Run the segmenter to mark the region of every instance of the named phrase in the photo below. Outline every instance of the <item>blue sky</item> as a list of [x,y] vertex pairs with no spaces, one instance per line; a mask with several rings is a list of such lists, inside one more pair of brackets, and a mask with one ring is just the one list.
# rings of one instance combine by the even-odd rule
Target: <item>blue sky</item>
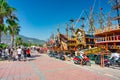
[[[83,10],[87,10],[85,11],[89,14],[90,7],[94,5],[95,0],[8,0],[8,2],[11,6],[16,8],[17,9],[16,14],[18,17],[20,21],[19,21],[21,28],[20,34],[25,36],[30,37],[37,38],[43,40],[47,40],[51,34],[52,33],[56,34],[56,30],[59,23],[60,25],[60,31],[61,33],[65,33],[65,23],[68,23],[69,25],[69,20],[72,18],[76,20],[80,15],[82,11]],[[107,3],[108,0],[96,0],[96,5],[95,3],[94,11],[95,13],[99,13],[100,10],[98,9],[101,7],[103,7],[103,12],[106,13],[110,10],[110,5],[108,4]],[[82,24],[78,23],[76,27],[77,28]],[[80,16],[87,16],[84,13]],[[86,28],[84,29],[87,29],[87,25]],[[97,25],[97,22],[96,23]]]

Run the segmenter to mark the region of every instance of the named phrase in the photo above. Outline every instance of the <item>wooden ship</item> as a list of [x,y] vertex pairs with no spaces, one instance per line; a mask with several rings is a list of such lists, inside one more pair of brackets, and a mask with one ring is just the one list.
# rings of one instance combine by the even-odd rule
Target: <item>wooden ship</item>
[[[110,16],[108,16],[107,24],[104,28],[103,26],[98,29],[96,29],[95,34],[96,38],[97,37],[95,41],[96,45],[101,48],[104,48],[105,50],[109,50],[113,49],[120,50],[120,14],[119,16],[120,2],[119,4],[118,0],[114,0],[115,2],[115,6],[114,4],[113,9],[117,11],[117,16],[113,18],[113,20],[117,20],[118,22],[118,24],[117,25],[113,25],[110,19]],[[102,23],[101,24],[102,26]]]
[[[94,25],[94,21],[95,21],[93,17],[93,10],[90,11],[90,15],[88,16],[89,22],[89,29],[88,31],[90,32],[86,33],[86,31],[84,29],[84,22],[80,28],[75,29],[74,24],[74,20],[72,19],[70,20],[71,26],[70,24],[70,29],[67,27],[69,27],[67,23],[66,28],[66,34],[64,34],[60,33],[59,28],[57,30],[57,34],[53,44],[52,43],[53,47],[52,49],[58,51],[69,51],[74,50],[74,51],[78,49],[80,50],[84,49],[88,49],[96,47],[98,47],[106,50],[115,49],[119,50],[120,48],[120,14],[119,16],[120,2],[119,4],[118,0],[112,0],[116,3],[112,8],[117,11],[117,16],[112,19],[113,20],[117,20],[118,22],[118,24],[117,25],[113,25],[110,18],[110,15],[108,15],[107,25],[105,26],[104,27],[104,22],[105,22],[103,18],[102,8],[101,7],[100,12],[98,18],[100,26],[99,30],[98,28],[97,30],[95,26]],[[69,30],[71,33],[70,37],[69,35]],[[83,16],[81,19],[84,20]]]
[[81,27],[75,29],[74,26],[74,20],[72,19],[71,18],[70,22],[71,23],[69,27],[67,23],[66,25],[66,29],[64,30],[66,30],[66,34],[64,34],[60,33],[59,27],[61,26],[59,26],[57,29],[57,35],[56,35],[54,40],[53,38],[54,42],[53,40],[54,43],[50,44],[52,45],[52,48],[51,49],[55,51],[72,51],[86,49],[90,49],[95,47],[96,46],[95,43],[95,38],[94,34],[95,30],[94,21],[92,10],[90,12],[89,18],[88,16],[89,22],[89,30],[88,30],[89,32],[87,33],[85,32],[84,27],[85,27],[84,22],[84,17],[81,18],[82,22],[82,23]]
[[[59,28],[57,30],[57,34],[54,40],[54,44],[53,42],[52,45],[51,49],[55,51],[74,51],[78,49],[78,50],[87,49],[86,52],[87,54],[92,53],[92,54],[96,53],[101,55],[101,65],[103,68],[104,64],[104,55],[109,53],[106,51],[112,50],[110,49],[114,49],[120,51],[120,12],[119,14],[120,6],[120,0],[112,0],[115,4],[112,8],[117,11],[117,16],[111,19],[113,20],[117,20],[118,22],[118,24],[117,25],[113,25],[109,14],[108,17],[107,24],[108,25],[104,26],[104,22],[105,22],[103,18],[102,8],[100,9],[100,13],[98,17],[99,22],[100,26],[100,28],[96,29],[96,27],[94,25],[93,11],[91,9],[90,14],[89,18],[88,16],[89,22],[89,30],[88,35],[83,28],[84,28],[84,24],[79,28],[75,29],[74,26],[74,20],[70,20],[71,24],[70,28],[71,34],[71,36],[69,36],[69,32],[68,23],[66,26],[66,34],[64,34],[60,33]],[[82,19],[84,20],[83,17]]]
[[68,31],[69,31],[68,24],[66,24],[66,34],[61,34],[58,27],[57,32],[56,38],[54,42],[55,42],[55,45],[53,46],[55,51],[74,51],[78,49],[80,50],[84,49],[88,48],[87,49],[95,47],[95,42],[94,44],[95,39],[94,35],[86,34],[84,29],[82,28],[84,27],[75,29],[74,28],[73,20],[69,20],[71,21],[71,26],[72,24],[71,28],[70,26],[71,36],[69,36]]

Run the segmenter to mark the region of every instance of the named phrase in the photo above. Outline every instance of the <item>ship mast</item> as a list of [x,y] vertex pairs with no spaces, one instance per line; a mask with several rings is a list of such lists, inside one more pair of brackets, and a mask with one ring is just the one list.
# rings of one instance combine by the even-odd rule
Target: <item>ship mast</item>
[[85,27],[84,22],[85,18],[83,17],[81,17],[82,23],[81,28],[83,29]]
[[108,13],[107,22],[107,27],[111,27],[112,25],[110,13]]
[[74,37],[75,35],[74,24],[74,20],[72,18],[70,21],[71,25],[70,29],[72,34],[71,37]]
[[68,24],[66,22],[66,34],[68,38]]
[[117,15],[117,16],[113,18],[113,20],[117,20],[118,22],[119,27],[120,25],[120,9],[119,11],[120,7],[120,0],[110,0],[109,3],[114,3],[113,7],[112,7],[115,11],[116,9]]
[[104,29],[104,28],[103,21],[104,23],[103,16],[104,16],[102,12],[102,8],[100,8],[100,13],[98,17],[101,30],[102,29]]
[[112,9],[116,9],[117,13],[117,17],[113,19],[118,20],[118,24],[120,27],[120,17],[119,13],[120,5],[120,0],[115,0],[116,5],[112,7],[114,8]]
[[60,41],[60,32],[59,27],[60,29],[60,24],[58,24],[57,31],[57,39],[59,43]]
[[89,19],[89,25],[90,23],[88,34],[89,32],[92,36],[95,31],[94,21],[93,14],[93,10],[91,8]]
[[57,34],[60,34],[60,29],[59,31],[60,25],[59,23],[57,29]]

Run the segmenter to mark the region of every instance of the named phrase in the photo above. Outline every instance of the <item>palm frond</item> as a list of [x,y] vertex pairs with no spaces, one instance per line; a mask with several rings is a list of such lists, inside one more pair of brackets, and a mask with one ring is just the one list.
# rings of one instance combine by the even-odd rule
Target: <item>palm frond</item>
[[12,34],[13,33],[13,29],[12,26],[8,26],[9,33]]
[[7,29],[6,25],[4,25],[3,29],[4,27],[3,31],[6,35],[7,33],[8,27]]
[[0,30],[3,31],[5,26],[5,24],[0,24]]
[[14,20],[19,21],[19,19],[15,16],[14,15]]

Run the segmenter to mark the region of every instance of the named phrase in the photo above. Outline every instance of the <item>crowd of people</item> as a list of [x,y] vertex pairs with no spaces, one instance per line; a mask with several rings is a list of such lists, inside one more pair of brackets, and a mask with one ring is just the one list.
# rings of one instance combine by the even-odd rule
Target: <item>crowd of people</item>
[[22,48],[20,47],[16,48],[18,49],[7,47],[4,49],[0,49],[0,57],[3,61],[4,60],[12,61],[10,60],[14,61],[18,60],[19,61],[23,60],[26,61],[27,59],[27,57],[31,57],[31,51],[29,47],[28,48],[26,47]]

